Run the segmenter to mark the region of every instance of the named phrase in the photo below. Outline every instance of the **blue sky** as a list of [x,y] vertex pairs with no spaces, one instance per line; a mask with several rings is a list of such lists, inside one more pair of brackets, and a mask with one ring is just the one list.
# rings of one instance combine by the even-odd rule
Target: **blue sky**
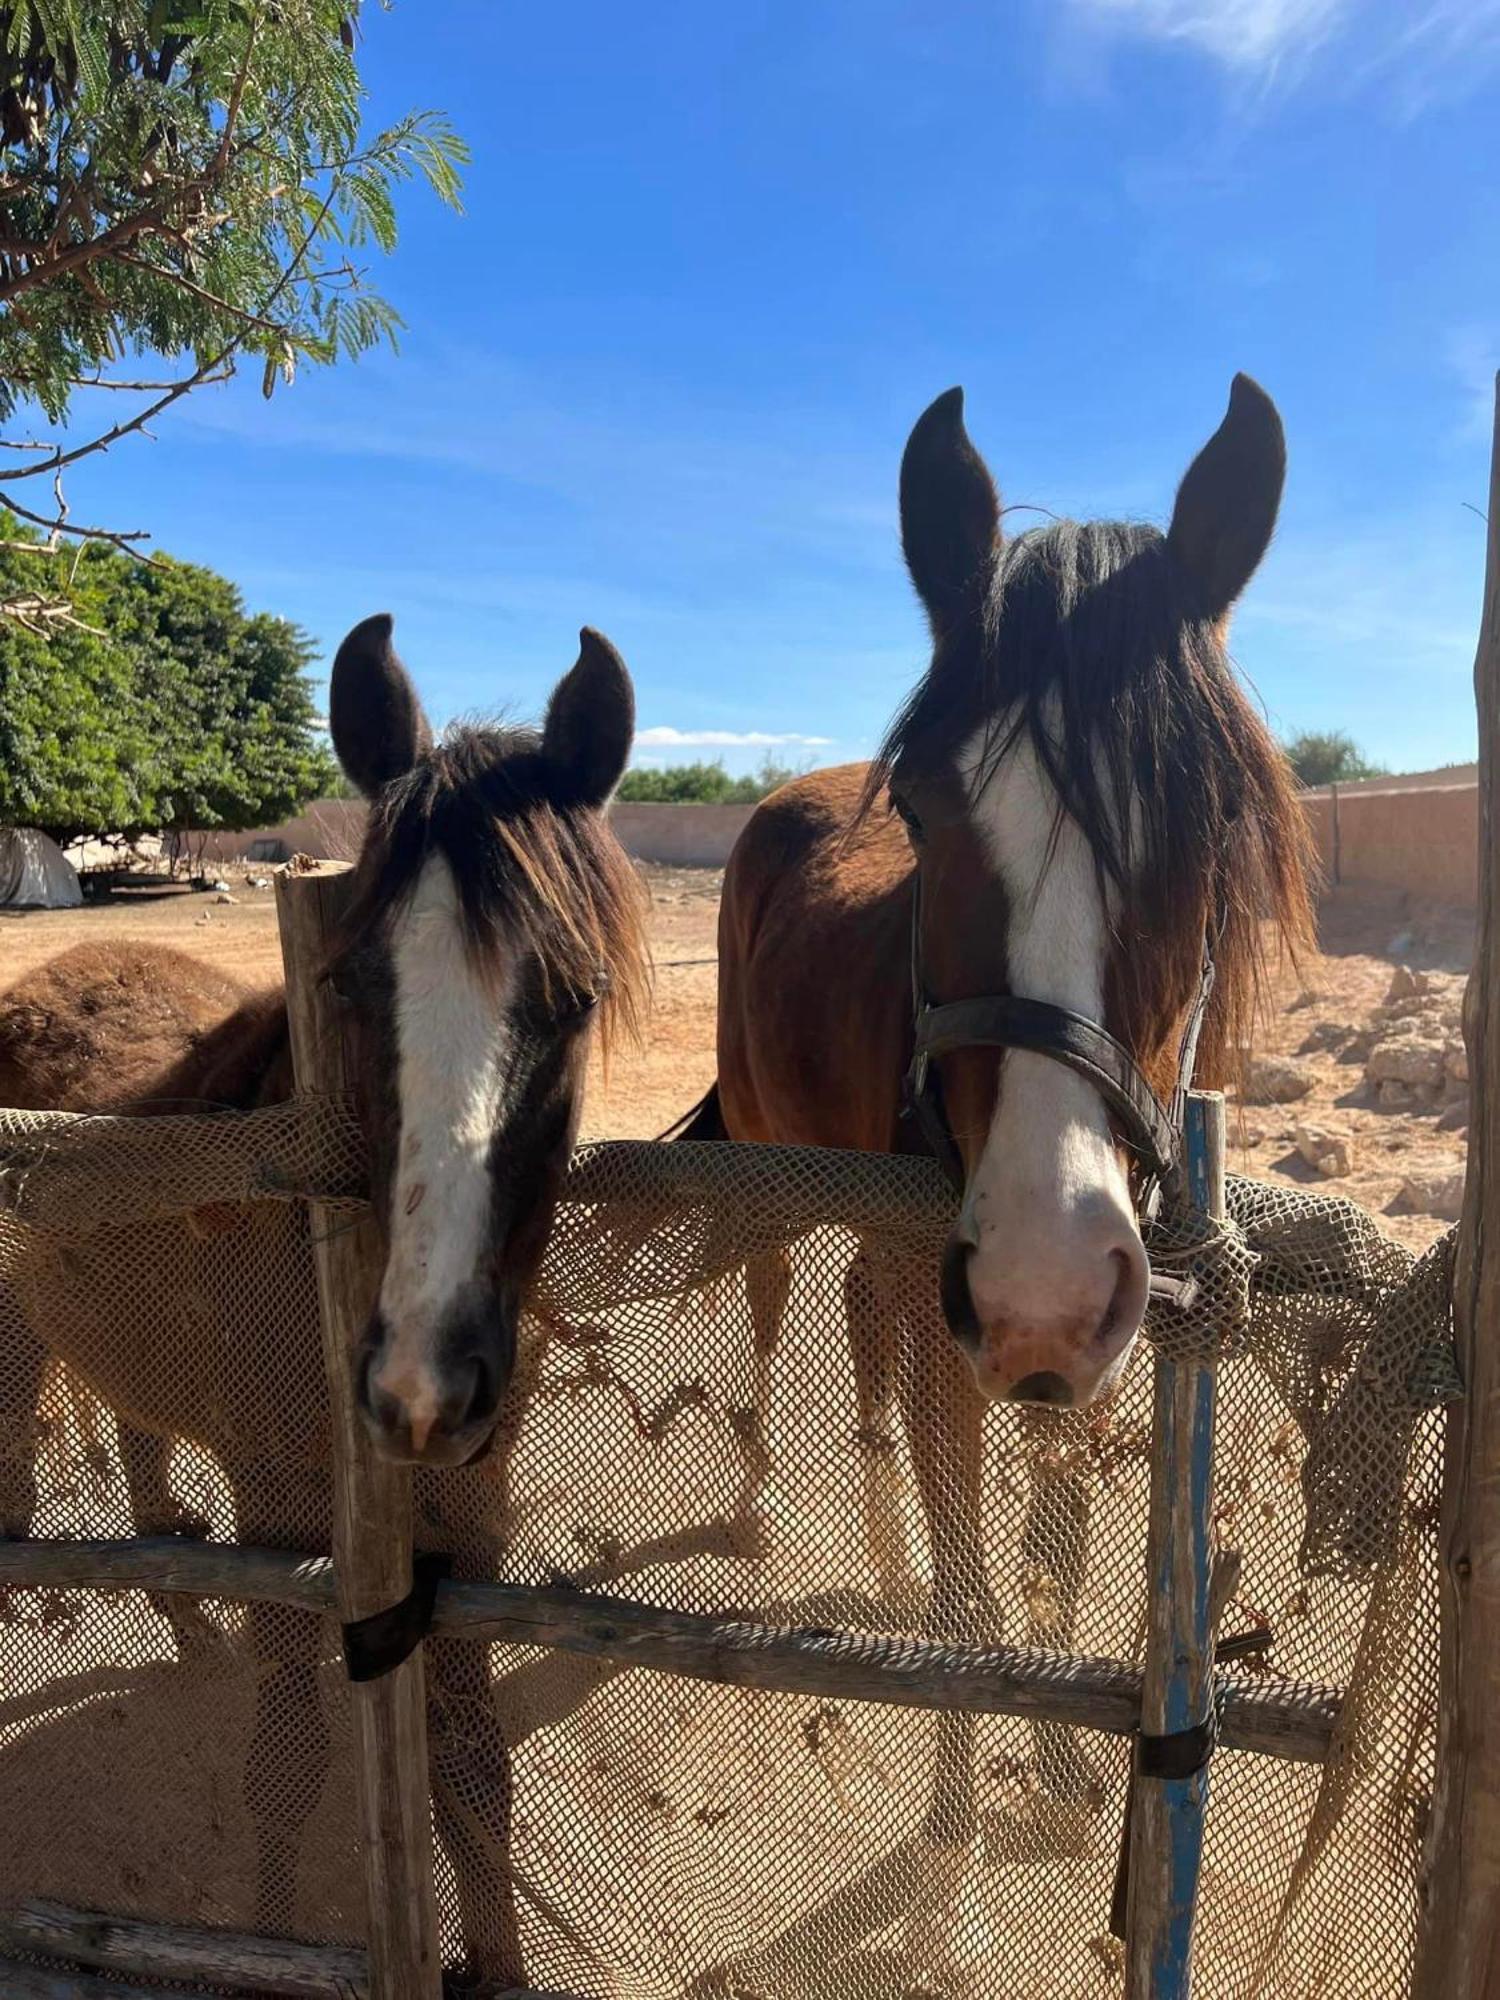
[[932,396],[957,381],[1006,503],[1165,520],[1179,473],[1218,421],[1234,370],[1254,373],[1282,406],[1292,461],[1279,538],[1237,618],[1233,648],[1276,728],[1347,727],[1374,757],[1408,770],[1473,754],[1471,667],[1481,579],[1487,481],[1489,384],[1500,357],[1500,0],[794,0],[522,8],[480,0],[401,0],[388,15],[367,6],[363,60],[375,121],[416,105],[445,108],[475,149],[462,218],[413,189],[396,258],[374,275],[408,321],[400,354],[302,380],[267,406],[251,381],[191,398],[159,430],[74,478],[75,517],[152,527],[161,546],[234,575],[253,604],[298,618],[328,653],[351,622],[384,607],[435,717],[500,707],[536,713],[588,621],[610,633],[636,674],[644,759],[724,753],[734,769],[758,762],[766,737],[798,763],[864,755],[926,660],[923,627],[901,567],[893,495],[905,432]]

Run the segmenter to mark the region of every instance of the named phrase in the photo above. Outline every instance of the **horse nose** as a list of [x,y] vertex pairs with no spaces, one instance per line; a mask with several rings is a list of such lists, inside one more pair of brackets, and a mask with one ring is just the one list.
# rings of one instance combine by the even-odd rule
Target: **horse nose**
[[956,1230],[944,1253],[939,1288],[947,1324],[969,1355],[979,1389],[987,1399],[1070,1407],[1086,1405],[1108,1391],[1118,1378],[1145,1313],[1150,1266],[1133,1225],[1103,1231],[1088,1243],[1074,1241],[1062,1257],[1046,1246],[1021,1246],[999,1270],[981,1256],[965,1231]]
[[374,1336],[367,1341],[357,1372],[357,1399],[367,1427],[380,1455],[403,1462],[448,1466],[471,1458],[496,1420],[502,1387],[497,1374],[480,1352],[446,1358],[439,1367],[400,1357]]

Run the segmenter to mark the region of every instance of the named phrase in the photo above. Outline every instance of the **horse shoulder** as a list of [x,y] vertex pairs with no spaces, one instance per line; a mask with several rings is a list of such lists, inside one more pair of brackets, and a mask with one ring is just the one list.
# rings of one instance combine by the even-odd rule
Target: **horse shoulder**
[[727,867],[720,924],[719,1088],[731,1137],[885,1150],[896,1144],[897,1099],[907,1012],[905,954],[910,857],[903,835],[881,814],[857,823],[867,767],[855,765],[812,774],[781,789],[761,805],[746,826]]

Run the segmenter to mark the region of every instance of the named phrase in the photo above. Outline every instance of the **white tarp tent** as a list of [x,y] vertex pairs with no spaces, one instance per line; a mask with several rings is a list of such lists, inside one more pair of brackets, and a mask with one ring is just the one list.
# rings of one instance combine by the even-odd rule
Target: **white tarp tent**
[[0,827],[0,907],[72,908],[80,906],[83,900],[79,875],[55,842],[47,835],[36,829],[15,829]]

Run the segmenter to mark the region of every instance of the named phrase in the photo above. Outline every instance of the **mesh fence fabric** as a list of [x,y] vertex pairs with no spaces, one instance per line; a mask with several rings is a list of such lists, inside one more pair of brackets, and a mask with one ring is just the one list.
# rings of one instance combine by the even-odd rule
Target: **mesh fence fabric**
[[[951,1197],[927,1162],[790,1149],[614,1144],[580,1153],[555,1227],[496,1450],[475,1468],[418,1479],[419,1538],[471,1578],[588,1587],[683,1612],[1141,1661],[1151,1362],[1144,1343],[1115,1399],[1086,1413],[979,1407],[933,1292]],[[453,1961],[578,1994],[763,1996],[763,2000],[1119,1994],[1124,1974],[1108,1924],[1129,1754],[1124,1739],[1036,1722],[732,1689],[528,1646],[429,1642],[431,1762],[445,1946]],[[1169,1216],[1154,1229],[1154,1266],[1191,1280],[1179,1304],[1154,1307],[1147,1331],[1170,1353],[1221,1352],[1215,1536],[1242,1561],[1224,1632],[1270,1634],[1247,1678],[1349,1690],[1323,1767],[1226,1750],[1214,1762],[1196,1964],[1204,1996],[1397,1995],[1408,1975],[1435,1722],[1439,1401],[1453,1393],[1447,1245],[1417,1263],[1348,1202],[1236,1180],[1225,1231]],[[345,1108],[320,1101],[242,1117],[129,1121],[0,1114],[0,1529],[88,1536],[174,1531],[319,1553],[329,1546],[327,1420],[304,1194],[333,1197],[316,1226],[337,1227],[361,1188],[360,1137]],[[0,1622],[0,1876],[7,1901],[38,1895],[123,1913],[356,1943],[363,1933],[345,1702],[335,1628],[297,1611],[73,1590],[10,1592]]]

